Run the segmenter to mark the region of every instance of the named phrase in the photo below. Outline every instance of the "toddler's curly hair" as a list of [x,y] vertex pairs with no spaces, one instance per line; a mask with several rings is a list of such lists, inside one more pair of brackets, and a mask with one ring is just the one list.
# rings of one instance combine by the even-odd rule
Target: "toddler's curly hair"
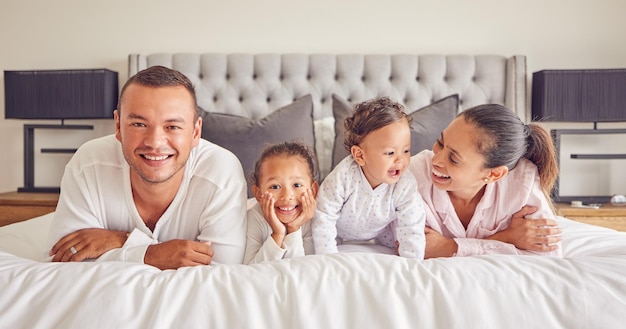
[[409,124],[412,122],[412,117],[405,113],[403,105],[394,101],[387,97],[381,97],[356,104],[352,116],[346,118],[344,122],[345,133],[344,146],[349,153],[353,145],[359,145],[368,134],[374,131],[399,120],[406,119]]

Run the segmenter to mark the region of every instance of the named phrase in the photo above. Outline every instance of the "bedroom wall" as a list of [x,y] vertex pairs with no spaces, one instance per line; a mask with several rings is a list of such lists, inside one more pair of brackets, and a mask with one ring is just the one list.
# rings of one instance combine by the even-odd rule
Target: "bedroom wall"
[[[40,1],[3,0],[0,6],[0,70],[88,68],[107,68],[119,72],[120,85],[127,79],[127,54],[132,53],[177,52],[251,52],[412,53],[528,55],[528,73],[543,69],[594,68],[626,67],[626,45],[624,41],[626,2],[622,0],[587,0],[517,1],[487,0],[462,1],[398,0],[333,0],[301,1],[268,0],[262,1],[240,0],[221,1],[215,0],[132,0],[86,1],[74,0]],[[22,127],[25,121],[4,119],[4,102],[0,102],[0,192],[13,191],[23,184],[23,150]],[[45,131],[37,133],[37,147],[73,147],[91,138],[114,132],[112,120],[70,121],[66,123],[94,123],[94,131]],[[52,155],[36,156],[36,173],[35,182],[37,186],[58,186],[68,155]],[[0,83],[0,98],[4,98],[4,79]]]

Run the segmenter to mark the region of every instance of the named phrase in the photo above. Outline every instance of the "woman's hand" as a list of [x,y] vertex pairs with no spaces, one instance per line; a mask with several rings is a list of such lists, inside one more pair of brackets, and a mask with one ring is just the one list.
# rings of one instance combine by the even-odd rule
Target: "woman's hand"
[[556,250],[561,239],[560,235],[561,231],[556,221],[551,219],[527,219],[524,217],[537,211],[537,208],[533,206],[524,206],[521,210],[515,213],[512,217],[511,222],[508,228],[491,236],[490,238],[512,244],[518,249],[539,252],[546,252]]
[[425,252],[425,259],[439,257],[451,257],[457,252],[458,246],[454,240],[446,238],[433,229],[426,227],[425,230],[425,239],[426,243]]

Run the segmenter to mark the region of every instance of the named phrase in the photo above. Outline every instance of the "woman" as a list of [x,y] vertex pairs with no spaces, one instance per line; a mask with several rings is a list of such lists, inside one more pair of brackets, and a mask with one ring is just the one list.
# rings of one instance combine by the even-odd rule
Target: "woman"
[[553,144],[549,134],[538,124],[525,125],[509,108],[494,104],[478,105],[460,113],[454,121],[444,130],[431,151],[425,150],[412,157],[410,169],[416,177],[419,191],[425,202],[426,210],[426,258],[476,255],[481,254],[538,254],[561,257],[560,230],[557,225],[549,195],[558,174],[558,168]]

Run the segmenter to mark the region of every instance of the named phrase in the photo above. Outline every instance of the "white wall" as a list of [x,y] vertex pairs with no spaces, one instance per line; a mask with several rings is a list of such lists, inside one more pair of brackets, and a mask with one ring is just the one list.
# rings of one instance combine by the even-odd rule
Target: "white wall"
[[[0,4],[0,70],[91,68],[107,68],[120,72],[120,85],[127,79],[127,54],[132,53],[177,52],[255,52],[410,53],[527,55],[529,73],[543,69],[626,67],[626,45],[624,41],[626,0],[535,0],[519,1],[497,0],[386,0],[263,0],[182,0],[178,1],[160,0],[55,0],[3,0]],[[23,184],[22,120],[4,120],[4,102],[0,104],[0,191],[12,191]],[[42,132],[40,138],[45,147],[65,147],[76,146],[87,139],[113,132],[112,120],[98,120],[94,131],[55,133]],[[45,155],[36,157],[36,185],[58,185],[65,159],[62,155]],[[2,79],[0,97],[4,99],[4,83]]]

